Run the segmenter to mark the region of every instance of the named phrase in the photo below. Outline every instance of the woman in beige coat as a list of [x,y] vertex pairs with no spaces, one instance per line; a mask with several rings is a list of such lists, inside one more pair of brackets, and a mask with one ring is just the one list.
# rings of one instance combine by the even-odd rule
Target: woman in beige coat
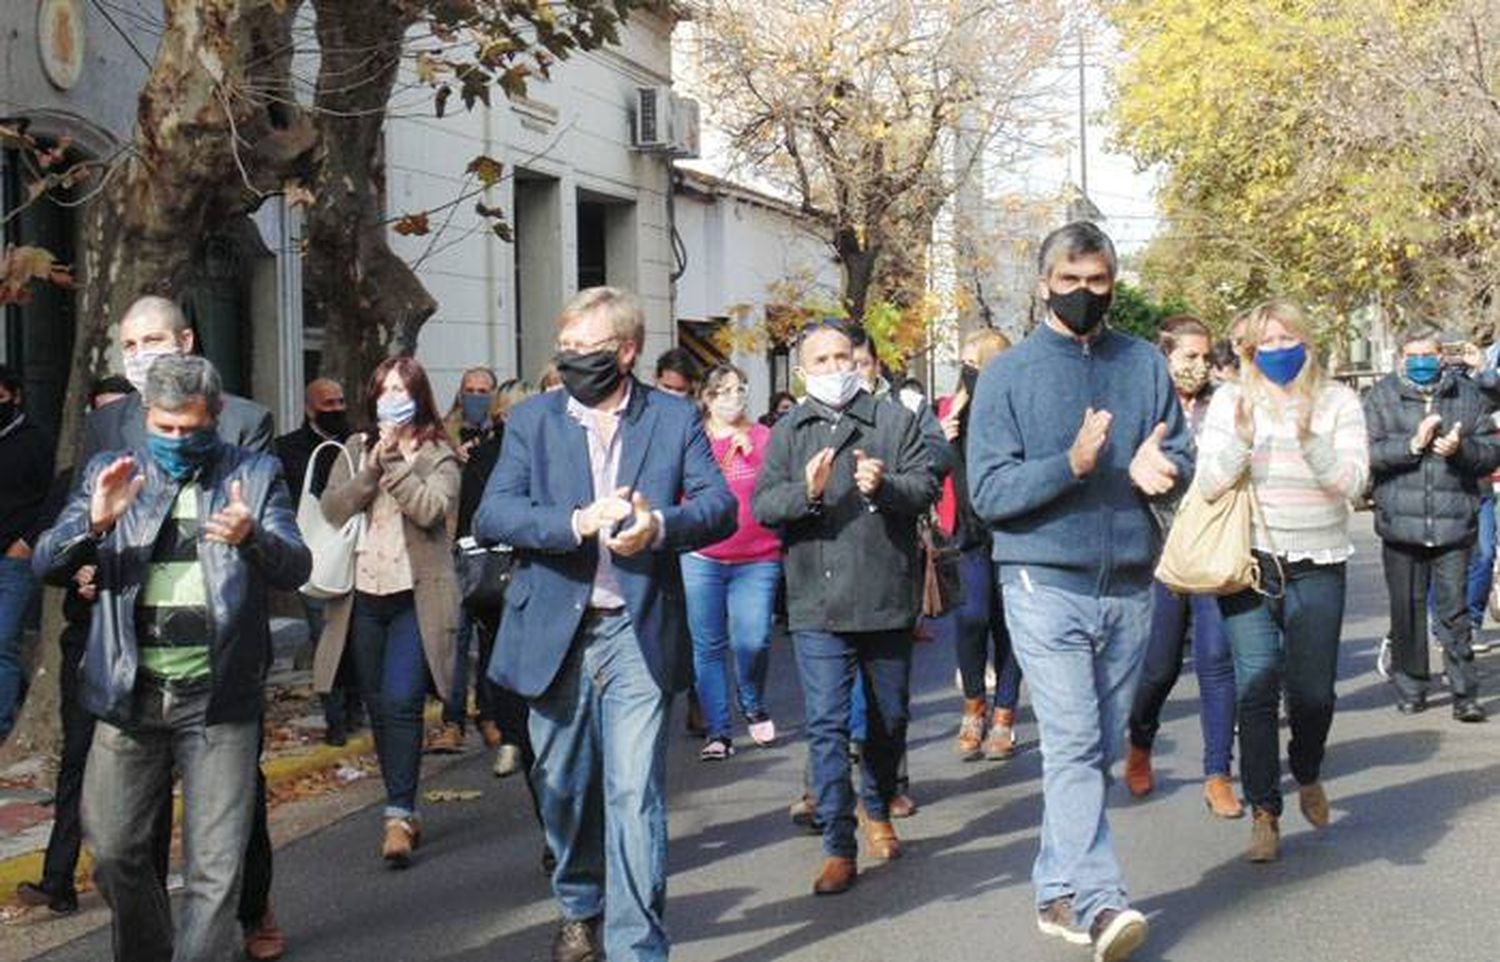
[[341,670],[351,671],[370,712],[377,753],[387,793],[382,855],[391,867],[406,867],[422,835],[416,807],[423,735],[423,710],[427,692],[451,693],[459,601],[452,557],[452,533],[456,516],[460,477],[460,463],[445,435],[425,371],[413,358],[398,357],[386,359],[372,374],[364,401],[366,419],[378,427],[351,437],[348,449],[357,468],[352,476],[343,460],[336,461],[321,499],[323,513],[336,526],[363,512],[366,526],[356,554],[355,591],[329,604],[314,666],[317,691],[330,691]]

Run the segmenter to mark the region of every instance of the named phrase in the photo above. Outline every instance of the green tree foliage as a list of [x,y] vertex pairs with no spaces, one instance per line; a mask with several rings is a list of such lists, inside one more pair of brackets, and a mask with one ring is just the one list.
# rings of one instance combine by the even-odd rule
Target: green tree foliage
[[1107,321],[1113,328],[1153,342],[1163,320],[1177,314],[1190,313],[1188,305],[1178,297],[1172,296],[1160,301],[1154,300],[1143,288],[1121,280],[1116,285]]

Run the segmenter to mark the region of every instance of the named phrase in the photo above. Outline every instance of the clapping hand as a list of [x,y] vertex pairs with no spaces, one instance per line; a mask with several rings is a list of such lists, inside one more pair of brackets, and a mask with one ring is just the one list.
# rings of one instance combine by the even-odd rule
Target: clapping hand
[[1082,478],[1093,472],[1097,464],[1099,455],[1108,438],[1108,434],[1112,421],[1112,414],[1107,411],[1097,411],[1090,408],[1086,410],[1083,422],[1069,452],[1069,463],[1075,477]]
[[882,460],[867,455],[861,450],[855,450],[853,454],[855,459],[854,481],[859,491],[866,499],[873,498],[883,482],[884,464]]
[[1421,453],[1433,444],[1441,424],[1441,416],[1437,414],[1429,414],[1420,423],[1410,443],[1411,449],[1414,453]]
[[1461,423],[1455,423],[1452,429],[1446,434],[1435,438],[1432,443],[1432,447],[1435,453],[1445,458],[1451,458],[1457,454],[1461,445],[1460,433]]
[[835,452],[832,447],[825,447],[810,459],[807,464],[805,470],[807,493],[810,500],[816,500],[821,498],[831,475]]
[[252,536],[254,529],[254,519],[243,497],[242,482],[234,479],[230,485],[229,502],[225,507],[203,522],[204,535],[206,540],[237,547]]
[[632,523],[620,533],[608,539],[606,545],[612,553],[625,557],[630,557],[648,549],[654,544],[658,533],[658,523],[649,501],[640,492],[634,492],[631,497],[630,506],[634,515]]
[[585,539],[591,538],[603,531],[607,531],[621,521],[631,516],[633,507],[628,499],[631,491],[628,487],[619,487],[611,494],[600,498],[586,507],[579,510],[577,517],[577,527],[579,535]]
[[110,530],[129,508],[144,486],[145,480],[144,475],[136,475],[136,461],[128,455],[116,459],[101,471],[96,478],[90,501],[90,521],[92,530],[97,534],[102,534]]

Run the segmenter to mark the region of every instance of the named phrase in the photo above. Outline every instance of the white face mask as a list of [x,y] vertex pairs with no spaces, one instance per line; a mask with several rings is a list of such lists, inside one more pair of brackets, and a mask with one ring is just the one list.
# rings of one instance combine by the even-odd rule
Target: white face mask
[[829,407],[839,410],[846,406],[864,385],[862,379],[857,371],[851,369],[847,371],[805,375],[807,394]]
[[124,358],[124,373],[126,378],[135,388],[137,392],[144,393],[148,374],[152,365],[157,358],[181,353],[174,347],[166,348],[140,349],[134,354]]
[[899,399],[902,405],[914,414],[919,411],[925,399],[921,393],[912,389],[904,389],[899,392]]
[[723,424],[734,424],[739,422],[743,417],[747,407],[747,399],[742,395],[736,394],[718,395],[710,404],[710,410],[714,418]]

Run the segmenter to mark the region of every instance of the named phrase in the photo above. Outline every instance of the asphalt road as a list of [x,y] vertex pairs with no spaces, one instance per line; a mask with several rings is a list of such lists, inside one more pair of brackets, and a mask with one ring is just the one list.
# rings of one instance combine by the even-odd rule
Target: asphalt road
[[[1338,708],[1324,777],[1335,813],[1332,827],[1315,836],[1289,804],[1280,863],[1256,867],[1241,861],[1249,823],[1211,820],[1199,797],[1200,750],[1193,676],[1187,669],[1169,705],[1158,747],[1159,791],[1140,803],[1116,787],[1111,819],[1134,901],[1151,918],[1152,935],[1141,960],[1487,960],[1500,958],[1500,926],[1491,899],[1499,887],[1500,755],[1493,747],[1500,723],[1462,727],[1449,718],[1446,698],[1414,720],[1399,716],[1374,668],[1375,643],[1387,624],[1377,550],[1361,514],[1360,553],[1352,564]],[[951,753],[957,706],[951,652],[927,644],[918,651],[909,764],[921,812],[899,825],[908,855],[894,864],[869,864],[854,891],[836,899],[814,899],[809,885],[820,858],[819,841],[793,830],[784,809],[800,789],[803,755],[795,669],[779,641],[770,684],[783,740],[770,750],[745,749],[724,764],[699,763],[696,743],[675,727],[671,749],[671,878],[668,917],[678,960],[997,960],[1082,960],[1087,952],[1042,939],[1034,929],[1028,877],[1041,813],[1040,762],[1029,717],[1021,728],[1030,748],[1008,763],[962,763]],[[556,918],[539,862],[541,843],[519,780],[496,781],[478,751],[424,787],[480,789],[481,798],[427,806],[427,841],[410,871],[390,872],[378,862],[379,808],[369,808],[289,845],[278,854],[275,902],[295,961],[546,960]],[[54,961],[108,959],[107,934],[98,932],[43,957]],[[1486,657],[1487,707],[1500,712],[1498,653]]]

